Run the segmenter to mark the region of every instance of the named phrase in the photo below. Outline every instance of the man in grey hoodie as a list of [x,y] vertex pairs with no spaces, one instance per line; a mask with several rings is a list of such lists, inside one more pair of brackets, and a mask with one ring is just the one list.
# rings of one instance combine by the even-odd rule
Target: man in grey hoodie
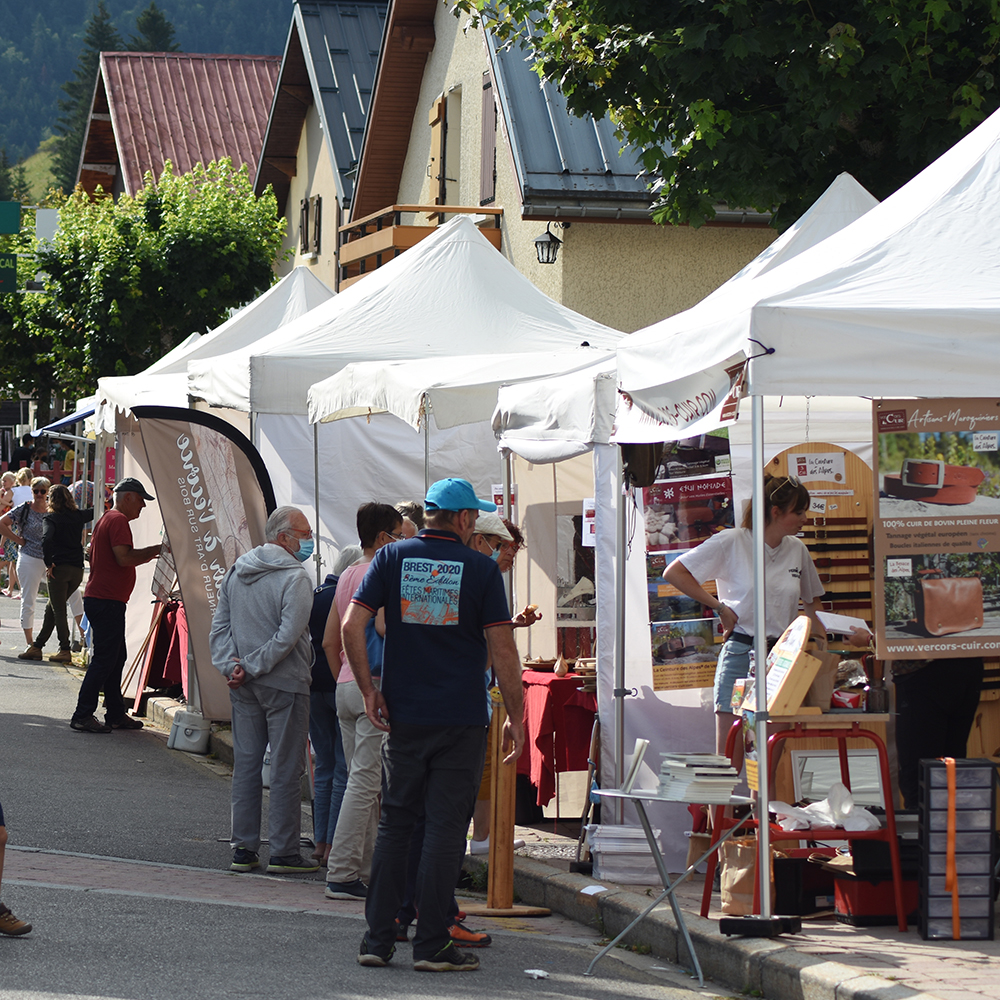
[[249,871],[259,865],[262,794],[261,768],[266,746],[270,743],[269,839],[270,857],[267,872],[315,872],[319,864],[300,855],[301,798],[300,778],[304,768],[309,714],[309,691],[314,653],[309,630],[313,586],[303,564],[312,555],[314,543],[308,520],[297,508],[283,505],[270,514],[265,529],[265,543],[239,557],[223,579],[210,637],[213,664],[228,678],[232,708],[234,763],[232,786],[232,871]]

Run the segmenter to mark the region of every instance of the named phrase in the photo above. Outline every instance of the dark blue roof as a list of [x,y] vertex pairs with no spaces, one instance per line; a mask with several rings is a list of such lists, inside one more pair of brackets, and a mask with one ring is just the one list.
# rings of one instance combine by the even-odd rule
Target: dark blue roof
[[628,204],[636,208],[651,201],[645,178],[638,176],[641,166],[636,149],[627,146],[619,155],[622,143],[614,134],[614,126],[608,116],[596,122],[591,116],[575,117],[569,112],[565,99],[551,83],[542,83],[532,68],[525,50],[516,46],[503,49],[492,35],[487,34],[488,52],[496,83],[498,104],[506,122],[524,205],[527,209],[532,203],[570,207],[592,202]]

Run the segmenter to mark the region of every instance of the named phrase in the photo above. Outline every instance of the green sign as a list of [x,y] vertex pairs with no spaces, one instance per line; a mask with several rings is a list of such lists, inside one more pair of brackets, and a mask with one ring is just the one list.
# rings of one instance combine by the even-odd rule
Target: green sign
[[0,294],[12,292],[16,291],[17,285],[17,258],[15,254],[4,253],[0,255]]
[[21,206],[19,202],[13,201],[0,201],[0,234],[10,235],[19,233],[21,227],[20,216]]

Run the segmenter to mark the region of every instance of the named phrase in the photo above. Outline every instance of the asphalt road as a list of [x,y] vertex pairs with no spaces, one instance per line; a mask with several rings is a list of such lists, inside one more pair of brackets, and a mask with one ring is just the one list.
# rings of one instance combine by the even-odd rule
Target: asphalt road
[[[31,934],[17,938],[0,937],[0,1000],[102,997],[176,1000],[222,998],[428,997],[557,998],[616,1000],[623,998],[710,996],[681,971],[651,957],[615,951],[590,979],[582,975],[601,942],[597,932],[558,916],[516,923],[485,919],[472,921],[495,936],[492,948],[479,950],[483,968],[471,974],[439,975],[413,972],[409,945],[401,945],[389,969],[358,967],[356,956],[364,926],[361,904],[324,901],[321,876],[228,875],[229,779],[226,769],[202,758],[166,749],[165,734],[151,731],[80,734],[68,729],[80,679],[60,665],[16,660],[20,645],[14,602],[0,601],[0,793],[10,838],[1,895],[16,914],[35,925]],[[532,978],[525,970],[542,970],[546,978]]]

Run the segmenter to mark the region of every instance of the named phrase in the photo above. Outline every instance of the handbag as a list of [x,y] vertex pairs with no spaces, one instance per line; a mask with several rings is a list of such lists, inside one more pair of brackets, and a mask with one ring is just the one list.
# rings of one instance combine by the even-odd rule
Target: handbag
[[917,625],[930,636],[943,636],[983,627],[983,592],[980,577],[946,578],[937,570],[920,570],[921,576],[917,582],[916,597]]

